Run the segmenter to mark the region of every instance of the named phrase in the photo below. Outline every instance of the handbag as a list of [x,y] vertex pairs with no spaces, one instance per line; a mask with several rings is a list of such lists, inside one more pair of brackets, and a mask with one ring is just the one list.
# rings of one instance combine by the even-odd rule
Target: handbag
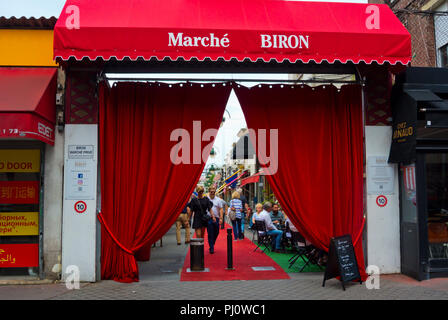
[[199,200],[199,199],[196,198],[197,202],[198,202],[199,206],[201,209],[201,221],[205,223],[208,223],[211,217],[207,214],[205,214],[203,213],[203,209],[201,204]]
[[233,211],[231,207],[230,210],[228,214],[229,214],[229,217],[231,221],[235,221],[236,219],[236,209],[233,209]]

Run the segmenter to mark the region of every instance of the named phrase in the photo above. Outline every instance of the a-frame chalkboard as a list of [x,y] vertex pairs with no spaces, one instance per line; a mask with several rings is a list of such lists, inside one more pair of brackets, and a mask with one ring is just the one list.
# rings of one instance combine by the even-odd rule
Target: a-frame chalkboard
[[339,276],[344,291],[346,286],[344,284],[350,281],[357,280],[362,283],[351,237],[350,235],[345,235],[343,236],[331,238],[329,249],[329,254],[325,272],[324,275],[323,286],[325,286],[325,281],[332,278]]

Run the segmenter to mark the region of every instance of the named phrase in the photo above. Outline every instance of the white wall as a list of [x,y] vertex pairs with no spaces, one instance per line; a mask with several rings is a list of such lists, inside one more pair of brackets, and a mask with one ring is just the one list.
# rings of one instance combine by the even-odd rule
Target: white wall
[[[65,125],[65,143],[64,160],[65,164],[64,177],[64,197],[63,220],[62,247],[63,245],[62,258],[62,279],[65,280],[68,275],[64,273],[68,265],[74,265],[78,267],[80,271],[80,281],[94,282],[97,280],[96,273],[96,244],[97,222],[96,214],[97,204],[97,175],[98,153],[98,125]],[[90,167],[90,172],[84,171],[79,167],[74,167],[76,161],[69,159],[68,154],[69,146],[74,146],[77,145],[84,145],[93,146],[93,159],[80,159],[78,163],[88,162]],[[73,186],[74,180],[72,174],[77,170],[83,173],[83,179],[84,183],[93,187],[86,197],[83,195],[76,199],[71,196],[73,193],[70,188]],[[87,210],[82,213],[77,213],[74,208],[75,203],[80,200],[84,201],[87,206]],[[71,172],[71,168],[77,169]],[[84,184],[80,186],[87,188]]]
[[[393,165],[394,171],[394,188],[392,194],[386,194],[388,204],[384,207],[379,207],[376,202],[377,194],[367,194],[367,265],[375,265],[379,267],[381,273],[400,273],[400,226],[399,203],[399,194],[398,171],[396,165]],[[392,127],[388,126],[365,126],[366,144],[366,160],[371,156],[384,156],[388,157],[391,143]],[[366,173],[367,181],[370,174]]]

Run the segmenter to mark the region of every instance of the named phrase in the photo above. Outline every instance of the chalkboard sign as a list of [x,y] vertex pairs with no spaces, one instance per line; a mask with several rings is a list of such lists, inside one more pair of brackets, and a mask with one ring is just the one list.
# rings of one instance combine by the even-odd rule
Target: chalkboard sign
[[331,239],[329,249],[329,254],[323,282],[323,286],[325,286],[325,281],[332,278],[339,276],[344,291],[345,287],[344,283],[359,279],[359,282],[362,283],[357,262],[351,237],[350,235],[343,235],[345,236],[336,237]]

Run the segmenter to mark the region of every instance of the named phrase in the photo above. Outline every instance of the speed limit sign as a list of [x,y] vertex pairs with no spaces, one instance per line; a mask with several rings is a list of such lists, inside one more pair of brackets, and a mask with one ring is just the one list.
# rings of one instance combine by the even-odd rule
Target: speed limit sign
[[79,201],[75,203],[74,208],[77,213],[84,213],[86,211],[87,207],[86,203],[83,201]]
[[380,207],[384,207],[386,206],[388,201],[386,197],[387,196],[381,195],[379,195],[376,199],[376,204]]

